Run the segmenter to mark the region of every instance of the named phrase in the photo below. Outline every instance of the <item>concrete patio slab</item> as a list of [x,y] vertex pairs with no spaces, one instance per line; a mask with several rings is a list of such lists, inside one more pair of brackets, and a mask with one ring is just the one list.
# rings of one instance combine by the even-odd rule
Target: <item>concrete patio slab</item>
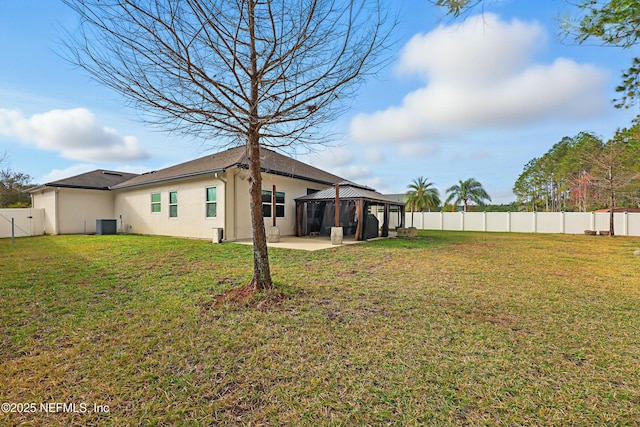
[[[330,236],[323,236],[311,237],[307,236],[303,237],[287,236],[281,236],[279,243],[267,243],[268,248],[281,248],[299,250],[314,251],[332,248],[337,248],[348,245],[360,243],[364,241],[356,241],[352,236],[343,237],[343,245],[335,245],[331,244]],[[249,239],[232,242],[239,244],[251,245],[254,243]],[[395,237],[395,233],[390,233],[390,237]],[[370,239],[368,240],[370,241],[376,240],[380,238]]]

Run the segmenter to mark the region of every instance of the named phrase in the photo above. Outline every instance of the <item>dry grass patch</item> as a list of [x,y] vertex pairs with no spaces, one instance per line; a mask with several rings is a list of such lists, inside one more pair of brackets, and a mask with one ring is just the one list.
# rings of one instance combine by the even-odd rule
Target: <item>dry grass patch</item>
[[[640,262],[632,254],[640,239],[594,239],[587,236],[422,232],[418,239],[379,241],[316,252],[271,249],[270,256],[277,290],[238,304],[220,297],[251,279],[251,247],[230,244],[216,245],[201,241],[137,236],[60,236],[0,241],[0,378],[0,400],[17,403],[86,403],[91,410],[81,413],[0,413],[0,425],[16,425],[476,425],[634,425],[640,417],[640,375],[637,370],[640,347]],[[92,412],[93,404],[109,405],[109,413]]]

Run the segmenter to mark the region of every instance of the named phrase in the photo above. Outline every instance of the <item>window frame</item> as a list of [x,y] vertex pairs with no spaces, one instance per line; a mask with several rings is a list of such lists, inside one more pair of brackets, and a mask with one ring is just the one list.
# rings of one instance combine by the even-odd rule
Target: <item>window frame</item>
[[[205,187],[205,218],[210,219],[217,218],[217,186],[207,186],[209,187]],[[215,211],[215,215],[213,216],[209,216],[209,210],[210,206],[214,206]],[[214,190],[214,200],[209,200],[209,192],[210,188]]]
[[[282,191],[276,191],[276,197],[275,210],[273,204],[273,190],[262,190],[262,210],[264,218],[273,218],[274,210],[275,212],[276,218],[286,219],[286,192]],[[267,207],[269,211],[267,216],[265,210]],[[278,202],[279,197],[282,197],[282,202]],[[268,196],[268,200],[267,202],[266,196]],[[281,210],[281,214],[277,211]]]
[[[162,209],[162,201],[161,192],[155,192],[150,194],[150,209],[152,214],[157,214],[161,213]],[[155,199],[154,201],[154,196],[157,196],[157,202]],[[156,205],[157,206],[157,210],[155,210]]]
[[[172,219],[178,218],[178,192],[179,191],[175,190],[174,191],[170,191],[168,192],[169,196],[169,208],[168,210],[169,218]],[[172,195],[175,195],[175,202],[172,202]],[[175,215],[173,215],[172,208],[175,208]]]

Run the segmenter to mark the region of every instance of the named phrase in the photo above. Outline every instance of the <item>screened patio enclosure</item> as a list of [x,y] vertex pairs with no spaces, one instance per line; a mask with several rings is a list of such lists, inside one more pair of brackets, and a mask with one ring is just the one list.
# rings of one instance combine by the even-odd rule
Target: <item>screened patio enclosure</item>
[[[296,199],[296,236],[316,235],[327,236],[331,235],[331,228],[336,226],[336,206],[339,206],[339,226],[343,228],[343,236],[354,236],[355,240],[365,240],[377,237],[388,237],[390,219],[391,215],[398,215],[398,223],[404,226],[404,204],[394,199],[381,194],[370,188],[350,182],[344,182],[337,184],[338,192],[334,186]],[[379,211],[383,211],[383,220],[381,225],[376,215]]]

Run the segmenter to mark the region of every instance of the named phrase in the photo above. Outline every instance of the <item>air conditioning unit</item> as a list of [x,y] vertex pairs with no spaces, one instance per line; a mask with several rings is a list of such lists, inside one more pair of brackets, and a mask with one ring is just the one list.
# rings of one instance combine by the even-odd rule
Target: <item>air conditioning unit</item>
[[96,235],[109,235],[117,233],[117,219],[96,219]]

